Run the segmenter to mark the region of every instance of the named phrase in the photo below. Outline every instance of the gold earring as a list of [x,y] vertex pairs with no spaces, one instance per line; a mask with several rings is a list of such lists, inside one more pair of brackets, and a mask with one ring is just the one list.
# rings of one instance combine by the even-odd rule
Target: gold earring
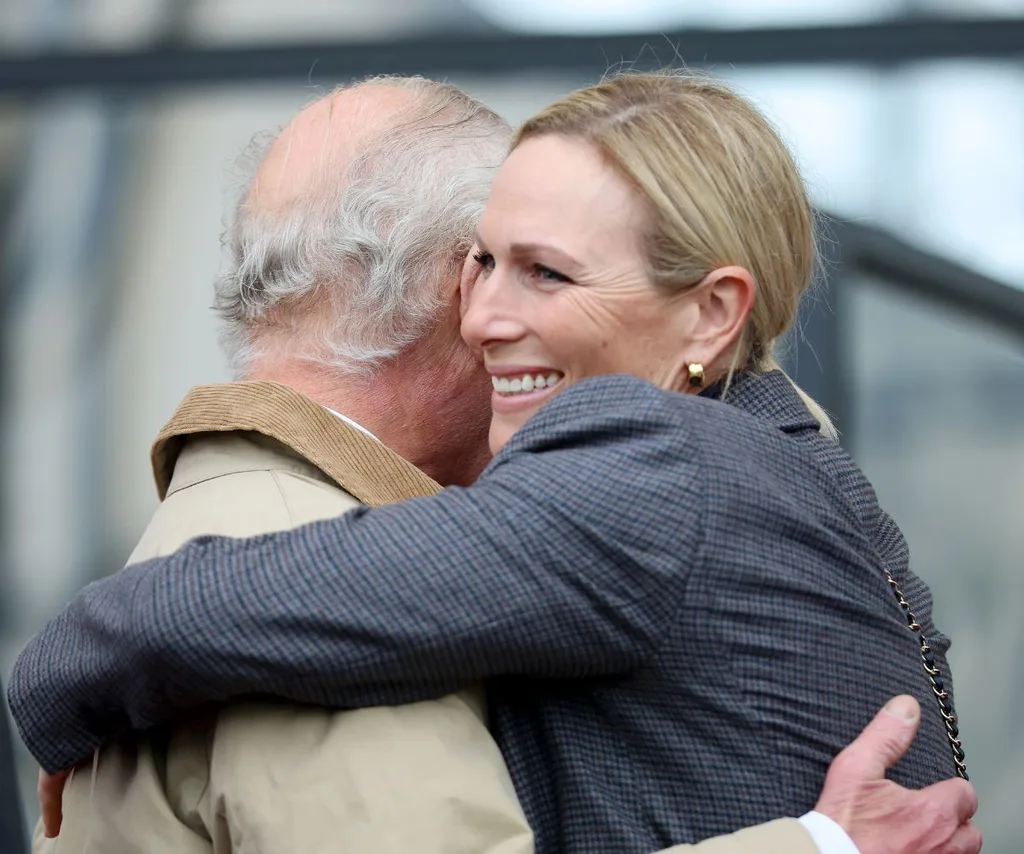
[[705,382],[705,372],[702,364],[696,362],[688,364],[689,380],[689,386],[694,389],[698,389],[703,387]]

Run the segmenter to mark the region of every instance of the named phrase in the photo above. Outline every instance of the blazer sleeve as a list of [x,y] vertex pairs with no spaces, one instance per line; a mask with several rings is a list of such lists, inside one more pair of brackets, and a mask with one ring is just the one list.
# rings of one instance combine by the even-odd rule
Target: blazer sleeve
[[694,845],[680,845],[658,852],[658,854],[819,854],[819,850],[808,833],[796,819],[786,818],[745,829],[729,835],[713,838]]
[[[396,704],[441,696],[484,677],[506,674],[567,678],[625,673],[643,664],[657,647],[680,601],[679,588],[699,547],[704,498],[700,467],[685,461],[686,436],[659,390],[630,377],[602,377],[575,384],[541,411],[503,450],[475,486],[375,510],[362,509],[285,533],[245,540],[205,537],[193,541],[173,556],[139,564],[85,588],[25,649],[15,665],[8,699],[24,742],[44,768],[53,771],[70,766],[124,728],[146,728],[198,704],[253,693],[276,695],[293,701],[338,707]],[[652,494],[652,469],[678,465],[672,496]],[[654,525],[641,510],[673,502],[672,525]]]

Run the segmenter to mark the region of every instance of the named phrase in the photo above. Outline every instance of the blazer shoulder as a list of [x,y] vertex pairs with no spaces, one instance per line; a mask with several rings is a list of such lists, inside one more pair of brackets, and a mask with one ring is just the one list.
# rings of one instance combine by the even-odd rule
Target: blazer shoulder
[[701,425],[709,420],[750,426],[759,423],[757,419],[729,405],[710,399],[661,389],[646,381],[630,375],[603,375],[582,380],[572,385],[540,409],[512,438],[506,447],[507,453],[544,450],[576,444],[587,445],[623,442],[640,439],[677,441],[687,434],[698,433]]

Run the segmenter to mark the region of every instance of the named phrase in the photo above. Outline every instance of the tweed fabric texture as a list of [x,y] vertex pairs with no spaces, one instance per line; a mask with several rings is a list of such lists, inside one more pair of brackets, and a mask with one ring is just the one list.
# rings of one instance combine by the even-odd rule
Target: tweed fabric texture
[[922,733],[891,777],[904,785],[922,786],[953,775],[953,763],[917,648],[884,578],[883,565],[903,584],[931,636],[944,674],[946,641],[933,630],[925,588],[909,571],[905,542],[846,453],[823,438],[787,378],[777,374],[741,377],[724,401],[664,392],[632,377],[612,376],[581,381],[546,405],[498,454],[476,486],[248,540],[200,537],[170,558],[141,564],[85,589],[21,655],[8,693],[16,722],[31,751],[51,771],[77,760],[120,727],[153,725],[183,708],[256,691],[336,707],[391,704],[439,696],[486,678],[492,726],[536,835],[538,852],[639,854],[812,808],[831,759],[894,693],[913,693],[923,705]]

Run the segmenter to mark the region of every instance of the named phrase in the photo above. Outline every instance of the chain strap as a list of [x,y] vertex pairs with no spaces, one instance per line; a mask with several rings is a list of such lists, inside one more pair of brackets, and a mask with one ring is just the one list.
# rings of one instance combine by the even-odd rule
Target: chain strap
[[910,605],[892,574],[885,568],[886,577],[907,620],[908,628],[916,633],[920,642],[922,663],[928,676],[943,719],[947,736],[950,743],[958,777],[969,781],[965,760],[965,754],[959,737],[958,720],[931,649],[913,612]]

